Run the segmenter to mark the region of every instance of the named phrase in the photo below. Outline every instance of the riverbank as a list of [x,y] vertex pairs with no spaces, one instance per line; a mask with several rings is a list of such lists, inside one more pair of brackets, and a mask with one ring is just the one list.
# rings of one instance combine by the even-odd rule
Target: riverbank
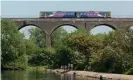
[[38,70],[43,71],[48,68],[47,67],[47,66],[28,66],[26,70]]
[[75,78],[80,78],[84,79],[82,78],[87,79],[91,78],[100,79],[101,77],[101,80],[105,79],[108,80],[133,80],[133,75],[128,75],[118,74],[104,73],[95,72],[87,71],[65,71],[61,69],[47,69],[48,72],[52,72],[58,74],[64,74],[71,75],[75,74]]
[[16,68],[1,68],[1,70],[38,70],[43,71],[48,68],[46,67],[48,66],[28,66],[25,68],[18,68],[20,67]]

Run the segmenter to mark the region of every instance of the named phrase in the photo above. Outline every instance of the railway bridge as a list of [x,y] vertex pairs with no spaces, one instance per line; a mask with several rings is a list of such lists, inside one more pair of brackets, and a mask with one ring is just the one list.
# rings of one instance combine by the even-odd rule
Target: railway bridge
[[18,28],[19,29],[23,28],[23,27],[31,25],[36,26],[43,30],[46,35],[46,45],[47,47],[51,47],[51,36],[52,32],[58,28],[59,27],[65,25],[70,25],[78,29],[80,28],[84,28],[88,30],[88,31],[95,27],[99,25],[106,25],[110,27],[115,30],[123,29],[127,29],[132,26],[133,26],[133,18],[4,18],[10,20],[16,23],[16,24]]

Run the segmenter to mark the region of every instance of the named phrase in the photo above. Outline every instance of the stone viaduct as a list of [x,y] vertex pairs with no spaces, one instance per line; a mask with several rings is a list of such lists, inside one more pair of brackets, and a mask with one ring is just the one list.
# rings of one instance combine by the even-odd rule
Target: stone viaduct
[[66,25],[70,25],[78,29],[80,28],[84,28],[88,30],[88,31],[95,27],[99,25],[106,25],[112,28],[113,29],[117,30],[122,29],[127,29],[132,26],[133,26],[133,18],[6,18],[4,19],[8,19],[16,23],[16,24],[18,28],[19,29],[23,28],[23,27],[31,25],[36,26],[43,30],[46,35],[46,45],[47,47],[51,47],[51,35],[54,30],[61,26]]

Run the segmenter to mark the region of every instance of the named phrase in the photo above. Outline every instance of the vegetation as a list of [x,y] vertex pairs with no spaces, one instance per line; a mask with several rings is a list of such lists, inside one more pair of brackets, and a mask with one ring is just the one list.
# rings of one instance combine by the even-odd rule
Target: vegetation
[[29,30],[30,36],[30,40],[31,40],[38,46],[36,47],[42,48],[46,47],[45,38],[46,34],[44,34],[44,33],[41,29],[37,28],[33,28]]
[[19,32],[16,27],[16,26],[13,22],[5,20],[2,20],[1,25],[1,32],[2,30],[1,34],[1,38],[2,54],[1,58],[2,66],[0,67],[4,68],[8,68],[15,69],[20,68],[22,69],[26,67],[27,65],[28,58],[26,54],[25,40],[22,38],[25,37],[21,34]]
[[15,25],[13,22],[5,20],[2,19],[2,32],[1,36],[2,56],[2,68],[19,69],[26,69],[28,65],[29,66],[33,67],[38,66],[43,66],[49,68],[59,68],[62,66],[68,65],[70,63],[74,65],[74,69],[79,70],[87,70],[101,72],[115,73],[126,74],[132,74],[133,76],[133,31],[131,30],[120,30],[112,32],[108,34],[102,34],[94,35],[88,34],[87,30],[81,29],[76,31],[72,33],[68,33],[62,28],[60,28],[56,30],[51,34],[52,36],[52,48],[46,48],[45,41],[45,34],[42,33],[44,32],[36,28],[30,30],[31,36],[30,34],[30,39],[24,39],[24,36],[17,30]]

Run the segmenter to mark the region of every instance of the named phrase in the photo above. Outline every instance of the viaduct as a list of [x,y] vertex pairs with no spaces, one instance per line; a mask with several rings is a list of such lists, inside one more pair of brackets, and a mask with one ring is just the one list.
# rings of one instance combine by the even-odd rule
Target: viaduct
[[52,32],[58,28],[59,27],[65,25],[70,25],[78,29],[80,28],[84,28],[88,30],[88,31],[95,27],[99,25],[106,25],[110,27],[115,30],[123,29],[127,29],[132,26],[133,26],[133,18],[4,18],[10,20],[16,23],[16,24],[18,28],[19,29],[23,28],[23,27],[31,25],[36,26],[43,30],[46,35],[46,45],[47,47],[51,47],[51,36]]

